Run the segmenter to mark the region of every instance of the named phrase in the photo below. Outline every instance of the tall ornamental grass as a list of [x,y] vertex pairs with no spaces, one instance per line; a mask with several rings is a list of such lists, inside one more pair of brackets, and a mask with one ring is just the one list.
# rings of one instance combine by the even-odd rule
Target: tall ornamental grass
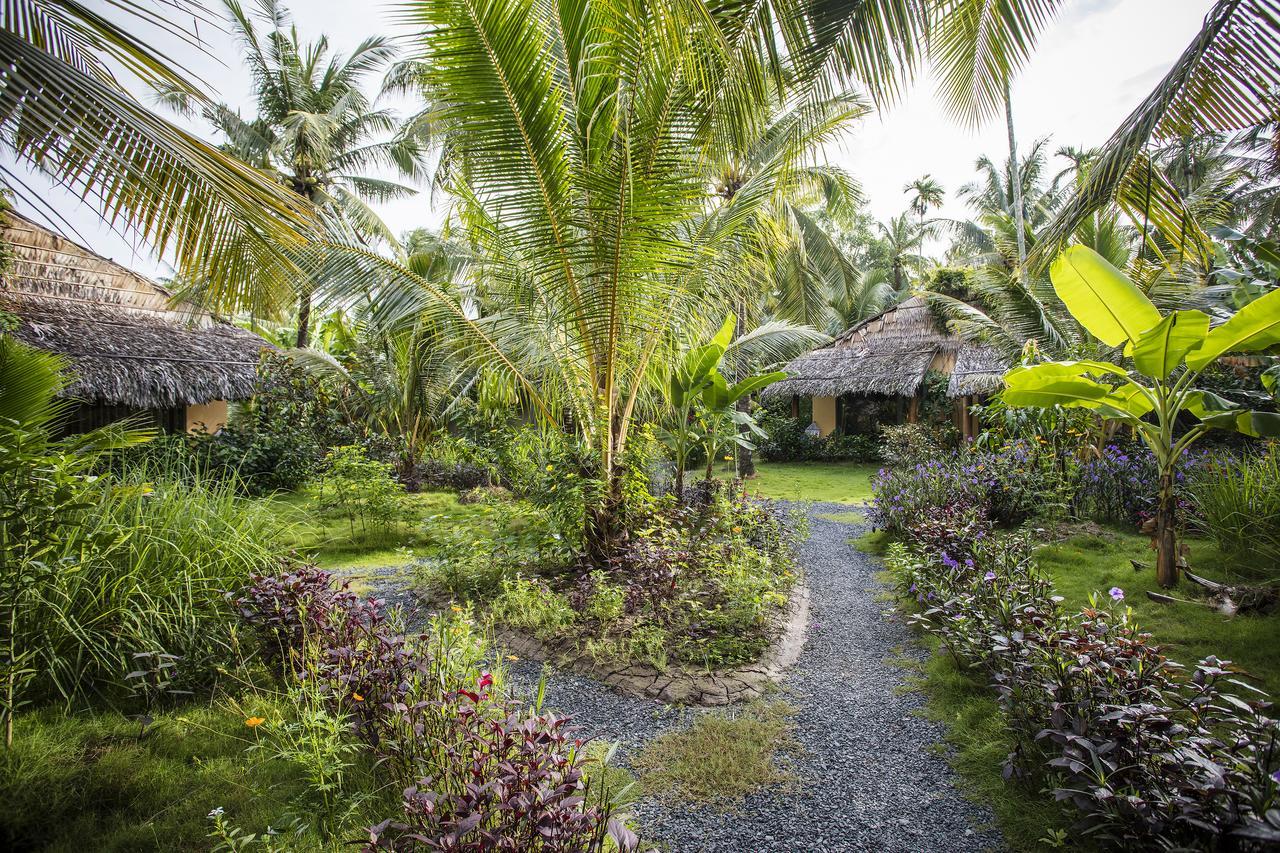
[[251,572],[270,566],[285,549],[285,525],[263,506],[236,497],[234,484],[205,477],[149,481],[145,470],[100,479],[87,494],[83,509],[76,515],[74,535],[68,535],[55,556],[57,569],[27,591],[20,621],[25,635],[18,640],[35,654],[34,667],[44,674],[32,684],[33,699],[71,704],[96,696],[114,698],[125,696],[143,677],[125,678],[140,667],[133,655],[160,652],[178,656],[174,686],[194,688],[206,680],[228,651],[232,615],[223,594],[244,584]]
[[1222,550],[1231,556],[1236,569],[1247,576],[1272,579],[1280,578],[1280,449],[1273,443],[1262,453],[1238,459],[1222,458],[1200,467],[1188,480],[1187,489],[1196,526]]

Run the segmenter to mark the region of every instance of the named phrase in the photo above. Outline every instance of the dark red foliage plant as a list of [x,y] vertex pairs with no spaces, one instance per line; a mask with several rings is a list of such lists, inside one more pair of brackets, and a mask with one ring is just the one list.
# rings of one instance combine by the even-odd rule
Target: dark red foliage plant
[[351,721],[351,734],[368,748],[393,789],[403,790],[402,815],[371,827],[362,842],[368,850],[543,851],[554,853],[634,850],[637,842],[602,785],[588,803],[586,740],[576,735],[568,719],[524,708],[502,694],[483,661],[488,649],[462,615],[436,618],[427,633],[406,634],[401,620],[386,612],[380,600],[360,598],[317,568],[287,566],[279,575],[253,577],[250,587],[231,598],[239,613],[258,632],[266,658],[302,689],[315,690],[332,711]]

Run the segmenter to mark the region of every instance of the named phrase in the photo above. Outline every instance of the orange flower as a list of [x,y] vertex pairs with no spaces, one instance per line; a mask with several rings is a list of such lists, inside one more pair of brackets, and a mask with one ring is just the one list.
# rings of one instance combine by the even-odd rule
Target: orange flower
[[250,728],[256,728],[265,722],[265,718],[255,716],[245,719],[245,725]]
[[455,604],[451,606],[451,610],[456,613],[460,613],[463,612],[463,608]]
[[364,702],[364,697],[360,694],[353,691],[352,696],[353,700],[357,702]]
[[513,662],[519,660],[519,657],[513,654],[506,655],[508,660]]

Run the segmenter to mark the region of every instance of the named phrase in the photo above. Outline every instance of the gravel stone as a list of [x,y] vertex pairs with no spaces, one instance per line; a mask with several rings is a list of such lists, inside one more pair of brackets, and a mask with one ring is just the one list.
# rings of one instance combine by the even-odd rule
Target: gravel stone
[[[942,740],[943,728],[915,713],[925,702],[920,694],[896,692],[908,674],[889,659],[902,655],[924,657],[905,621],[877,597],[885,588],[875,576],[883,567],[877,558],[855,550],[848,541],[866,531],[866,525],[822,518],[822,514],[849,513],[848,505],[806,504],[812,535],[799,549],[811,596],[809,633],[801,656],[782,681],[780,696],[797,708],[795,735],[803,749],[793,766],[799,783],[783,788],[758,791],[730,812],[645,799],[632,806],[643,839],[681,853],[766,853],[770,851],[994,851],[1004,847],[989,809],[969,801],[956,789],[953,771],[932,746]],[[558,712],[571,713],[584,733],[620,743],[620,763],[665,729],[686,724],[692,714],[707,713],[616,692],[592,680],[568,673],[549,671],[546,703]],[[512,666],[512,680],[528,689],[543,671],[537,662],[522,660]],[[370,577],[381,595],[391,594]]]

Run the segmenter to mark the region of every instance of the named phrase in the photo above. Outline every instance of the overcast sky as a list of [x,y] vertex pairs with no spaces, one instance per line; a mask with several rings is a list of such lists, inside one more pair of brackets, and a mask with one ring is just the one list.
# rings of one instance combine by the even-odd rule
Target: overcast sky
[[[1161,78],[1196,33],[1211,0],[1070,0],[1042,36],[1029,66],[1013,86],[1013,111],[1021,148],[1042,136],[1052,136],[1053,149],[1065,145],[1084,147],[1102,144]],[[895,106],[865,119],[842,143],[830,146],[823,156],[850,171],[862,184],[872,214],[881,220],[900,213],[909,205],[903,185],[922,174],[931,174],[947,191],[947,201],[937,215],[962,218],[966,212],[954,191],[973,178],[975,158],[985,153],[1002,162],[1007,152],[1004,123],[997,120],[975,131],[958,126],[942,114],[927,75]],[[288,5],[305,39],[327,32],[335,49],[346,52],[369,34],[396,32],[393,3],[378,4],[337,0],[293,0]],[[82,239],[98,252],[148,274],[166,274],[169,268],[147,250],[110,231],[75,197],[32,176],[42,198],[73,226],[72,239]],[[226,34],[202,25],[199,33],[211,47],[208,56],[194,52],[174,57],[211,86],[221,100],[251,112],[248,75],[238,58],[236,45]],[[378,210],[396,233],[421,225],[438,225],[440,214],[426,190],[415,197],[380,206]],[[105,6],[100,0],[90,0],[90,6]],[[33,213],[19,201],[19,211]]]

